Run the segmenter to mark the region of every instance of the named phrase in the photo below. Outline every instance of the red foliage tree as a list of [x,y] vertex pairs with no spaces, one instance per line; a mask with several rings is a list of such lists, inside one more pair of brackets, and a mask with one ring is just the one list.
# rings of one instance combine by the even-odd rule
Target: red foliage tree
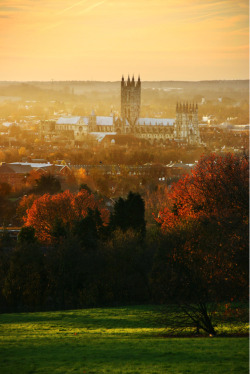
[[159,212],[157,220],[160,224],[163,232],[168,234],[185,231],[186,238],[181,250],[176,254],[178,262],[185,262],[191,270],[192,274],[197,273],[202,278],[207,287],[211,286],[211,290],[221,297],[235,298],[246,297],[248,278],[248,220],[249,180],[249,162],[247,158],[231,154],[220,156],[212,154],[201,159],[191,174],[180,180],[172,188],[169,194],[169,206]]
[[219,222],[237,218],[243,221],[248,220],[248,204],[249,162],[247,158],[229,154],[225,156],[219,156],[212,154],[201,159],[190,175],[187,175],[184,179],[180,179],[172,188],[169,194],[169,201],[170,205],[159,212],[157,220],[161,225],[163,231],[167,231],[175,226],[191,220],[215,219]]
[[78,221],[87,216],[89,208],[92,210],[99,209],[100,215],[103,225],[107,225],[109,220],[109,213],[107,209],[101,208],[100,202],[95,200],[94,195],[89,193],[84,189],[76,194],[71,193],[68,191],[54,195],[46,194],[36,199],[27,211],[27,217],[24,216],[25,226],[33,226],[36,231],[36,235],[41,242],[47,243],[51,243],[52,239],[52,233],[55,222],[59,219],[66,227],[72,228],[74,222]]
[[16,213],[19,220],[23,223],[27,217],[27,213],[29,209],[30,209],[37,197],[35,194],[25,195],[21,200],[17,208],[17,209]]

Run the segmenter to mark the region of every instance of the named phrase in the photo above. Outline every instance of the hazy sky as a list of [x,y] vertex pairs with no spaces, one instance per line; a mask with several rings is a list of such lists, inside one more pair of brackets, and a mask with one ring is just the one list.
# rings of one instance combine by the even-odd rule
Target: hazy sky
[[248,26],[249,4],[248,0],[86,0],[79,1],[64,0],[0,0],[0,80],[120,80],[122,74],[140,74],[143,80],[192,80],[215,79],[247,79],[249,71],[249,31]]

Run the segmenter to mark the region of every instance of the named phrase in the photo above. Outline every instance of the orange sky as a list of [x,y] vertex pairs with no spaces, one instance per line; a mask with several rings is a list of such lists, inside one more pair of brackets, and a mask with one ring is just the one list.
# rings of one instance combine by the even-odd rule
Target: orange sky
[[122,74],[141,74],[142,80],[189,80],[224,79],[247,79],[249,74],[249,35],[248,22],[249,6],[248,0],[84,0],[80,1],[62,0],[0,0],[0,80],[120,80]]

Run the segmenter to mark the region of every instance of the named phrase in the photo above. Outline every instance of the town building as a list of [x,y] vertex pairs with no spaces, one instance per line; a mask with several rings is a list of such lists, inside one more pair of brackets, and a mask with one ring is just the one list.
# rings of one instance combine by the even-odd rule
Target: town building
[[63,178],[68,176],[72,174],[72,171],[69,166],[65,165],[60,165],[47,163],[27,162],[18,162],[8,163],[2,162],[0,165],[0,183],[7,183],[14,188],[20,187],[20,186],[25,184],[28,176],[32,171],[38,172],[41,175],[51,174],[55,176]]

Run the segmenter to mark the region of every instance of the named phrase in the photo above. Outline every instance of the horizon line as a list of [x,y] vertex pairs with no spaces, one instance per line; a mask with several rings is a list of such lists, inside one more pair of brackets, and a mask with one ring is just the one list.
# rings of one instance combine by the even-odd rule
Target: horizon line
[[[23,83],[36,82],[47,83],[66,82],[93,82],[110,83],[114,83],[121,82],[121,80],[98,80],[88,79],[84,80],[80,79],[76,79],[68,80],[70,79],[62,80],[57,80],[53,79],[47,80],[41,80],[37,79],[39,80],[0,80],[0,83]],[[249,76],[248,78],[239,78],[231,79],[227,78],[223,79],[211,79],[191,80],[176,80],[170,79],[150,80],[141,80],[141,82],[188,82],[193,83],[204,82],[225,81],[248,81],[250,80]]]

